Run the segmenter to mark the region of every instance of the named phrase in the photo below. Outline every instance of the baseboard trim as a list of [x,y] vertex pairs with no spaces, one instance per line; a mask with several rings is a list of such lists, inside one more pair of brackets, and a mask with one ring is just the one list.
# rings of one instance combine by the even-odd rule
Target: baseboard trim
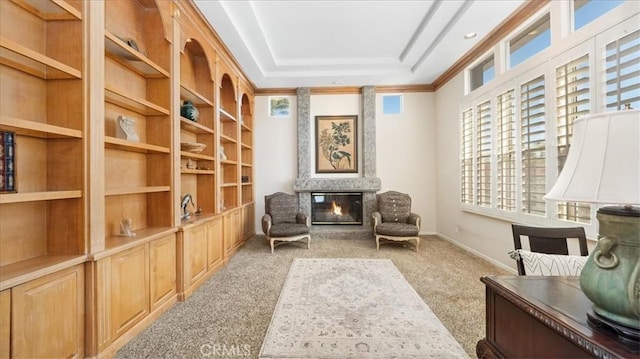
[[503,263],[499,262],[492,258],[469,247],[464,245],[457,241],[447,236],[440,233],[436,233],[435,235],[444,240],[462,249],[491,263],[505,270],[511,272],[509,273],[517,274],[517,270],[508,266],[504,265]]

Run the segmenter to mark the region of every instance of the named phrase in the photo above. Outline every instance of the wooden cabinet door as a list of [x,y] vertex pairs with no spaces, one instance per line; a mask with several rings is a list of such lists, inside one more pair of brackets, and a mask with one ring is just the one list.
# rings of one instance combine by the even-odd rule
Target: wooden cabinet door
[[82,358],[84,354],[84,272],[82,264],[31,281],[15,287],[11,289],[11,356],[23,358],[42,358],[47,357]]
[[242,236],[243,240],[249,239],[255,232],[255,208],[254,204],[248,204],[243,207],[242,216],[242,224],[243,232]]
[[222,260],[223,250],[223,222],[222,217],[218,217],[213,220],[207,224],[208,238],[208,253],[207,257],[208,261],[208,270],[218,265],[218,263]]
[[231,255],[237,244],[239,232],[239,216],[240,210],[233,210],[229,211],[224,214],[224,247],[225,255],[227,256]]
[[159,305],[176,293],[176,239],[174,234],[162,238],[154,240],[150,242],[150,285],[151,307],[152,312]]
[[11,318],[11,293],[10,288],[1,292],[0,293],[0,358],[4,359],[10,357],[10,340]]
[[113,255],[111,259],[111,317],[112,339],[117,338],[135,325],[149,313],[149,280],[148,245],[141,245]]
[[234,247],[237,247],[242,243],[243,239],[242,213],[242,209],[238,209],[233,211],[232,216],[232,223],[234,234],[235,232],[234,239]]
[[185,233],[185,243],[188,247],[189,259],[189,270],[188,285],[190,285],[206,274],[207,270],[207,235],[206,226],[205,224],[194,227]]

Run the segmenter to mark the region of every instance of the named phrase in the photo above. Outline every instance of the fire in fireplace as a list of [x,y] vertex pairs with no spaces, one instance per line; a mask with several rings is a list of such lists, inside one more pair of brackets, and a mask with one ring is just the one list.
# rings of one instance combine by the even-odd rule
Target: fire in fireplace
[[347,192],[343,193],[329,192],[311,192],[311,214],[312,224],[320,224],[333,225],[338,224],[345,225],[362,225],[363,208],[362,207],[362,193],[358,192]]

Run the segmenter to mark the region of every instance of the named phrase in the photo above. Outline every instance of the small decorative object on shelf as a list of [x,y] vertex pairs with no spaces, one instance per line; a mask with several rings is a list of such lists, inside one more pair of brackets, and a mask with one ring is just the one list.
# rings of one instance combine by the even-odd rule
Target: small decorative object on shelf
[[249,181],[249,176],[241,176],[241,182],[244,183],[248,183]]
[[219,147],[219,154],[220,160],[224,161],[227,160],[227,157],[225,153],[224,147]]
[[136,234],[133,230],[133,226],[132,219],[130,218],[125,218],[121,220],[120,225],[120,232],[119,236],[127,237],[131,237],[136,236]]
[[[139,48],[136,41],[135,40],[131,38],[127,38],[119,37],[124,43],[132,49],[138,52],[143,53]],[[132,55],[126,54],[126,58],[130,60],[138,61],[140,60],[136,57]]]
[[187,100],[185,100],[182,105],[180,109],[181,116],[195,122],[197,122],[199,118],[199,110],[195,107],[191,101]]
[[125,38],[124,40],[127,45],[133,49],[137,51],[140,51],[138,46],[135,40],[131,38]]
[[139,142],[139,138],[135,130],[135,120],[126,117],[118,116],[118,123],[116,136],[119,138],[135,142]]
[[203,151],[206,147],[206,144],[201,143],[187,142],[181,142],[181,150],[193,153],[199,153]]
[[185,194],[182,199],[181,204],[182,214],[181,219],[189,219],[191,216],[191,212],[188,211],[188,205],[191,204],[194,208],[196,207],[192,197],[190,194]]
[[0,193],[15,192],[15,133],[7,131],[0,131]]
[[196,169],[197,167],[197,162],[192,160],[193,159],[188,159],[186,163],[186,168],[189,169]]

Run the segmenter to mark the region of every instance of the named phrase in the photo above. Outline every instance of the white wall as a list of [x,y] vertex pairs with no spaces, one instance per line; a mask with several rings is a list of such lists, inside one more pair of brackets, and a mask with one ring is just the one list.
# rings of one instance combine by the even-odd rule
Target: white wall
[[460,194],[459,185],[460,181],[459,152],[459,117],[460,105],[464,92],[464,75],[460,73],[436,92],[436,116],[437,120],[436,133],[437,173],[436,177],[437,199],[437,231],[439,235],[503,267],[515,269],[515,262],[507,256],[507,252],[513,248],[513,240],[510,222],[505,221],[461,211],[460,206]]
[[[413,210],[423,217],[421,233],[427,234],[436,232],[436,205],[435,176],[436,172],[435,139],[435,95],[431,93],[404,93],[404,115],[382,116],[380,95],[377,95],[376,141],[377,145],[377,175],[382,180],[382,191],[397,190],[412,195]],[[277,191],[292,193],[293,181],[297,176],[296,97],[291,97],[292,110],[289,118],[272,118],[268,116],[268,96],[256,96],[254,116],[254,159],[256,207],[256,232],[261,233],[261,219],[264,212],[264,196]],[[362,112],[360,95],[311,95],[310,122],[317,115],[350,115],[357,114],[359,118],[359,148],[362,143]],[[311,163],[315,165],[315,154],[311,152]],[[312,131],[316,127],[312,121],[311,127]],[[362,161],[357,167],[362,171]],[[354,174],[345,174],[340,176],[348,177]]]
[[382,181],[381,191],[394,190],[410,194],[412,198],[412,210],[422,216],[421,234],[436,234],[436,138],[435,97],[434,93],[404,93],[404,113],[400,115],[382,115],[382,95],[376,94],[376,141],[377,145],[376,166],[378,176]]
[[279,191],[292,193],[293,182],[297,176],[297,152],[296,97],[290,97],[291,106],[290,117],[268,117],[268,96],[256,96],[254,104],[254,165],[256,212],[256,233],[262,233],[261,219],[264,214],[264,196]]

